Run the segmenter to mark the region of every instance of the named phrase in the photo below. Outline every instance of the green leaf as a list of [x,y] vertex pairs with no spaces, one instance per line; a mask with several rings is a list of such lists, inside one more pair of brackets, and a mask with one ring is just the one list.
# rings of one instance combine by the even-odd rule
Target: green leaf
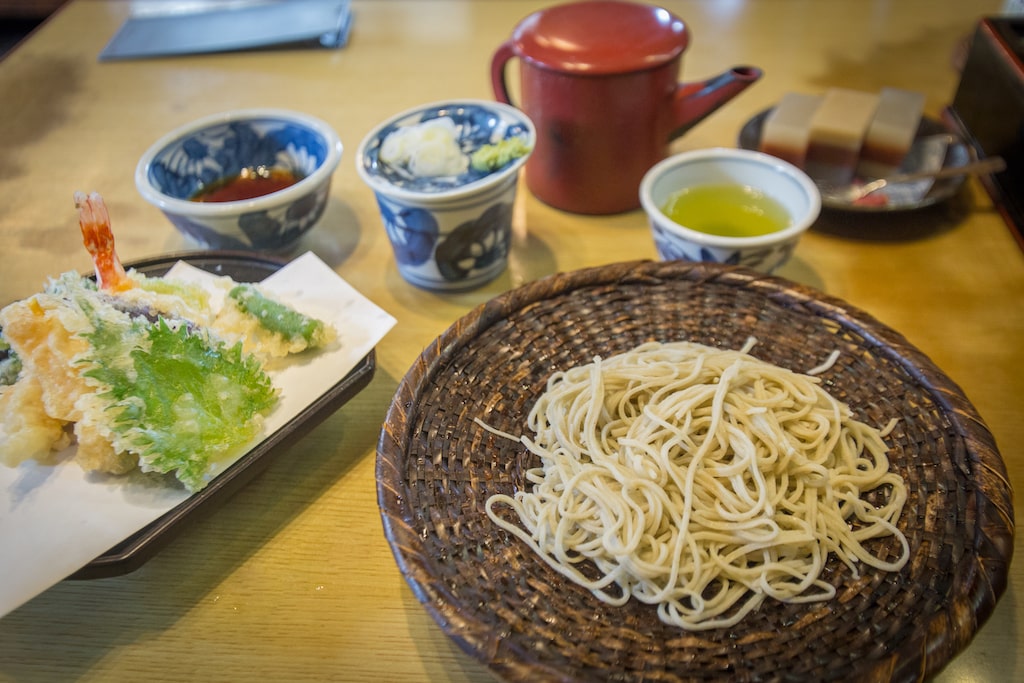
[[143,471],[171,472],[193,492],[205,486],[211,464],[234,455],[255,436],[261,423],[260,416],[276,404],[277,396],[270,379],[254,356],[243,355],[240,343],[230,347],[184,325],[174,327],[161,317],[154,323],[138,317],[123,325],[99,325],[86,335],[94,352],[85,358],[91,367],[83,374],[109,387],[99,395],[109,401],[115,447],[138,454]]

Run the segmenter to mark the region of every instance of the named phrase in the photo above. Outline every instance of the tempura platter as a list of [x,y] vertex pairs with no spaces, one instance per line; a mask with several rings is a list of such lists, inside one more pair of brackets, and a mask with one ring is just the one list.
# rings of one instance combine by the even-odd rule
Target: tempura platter
[[360,295],[311,252],[286,265],[273,259],[232,252],[208,251],[164,257],[125,265],[148,275],[161,275],[173,268],[174,275],[201,282],[213,276],[228,275],[239,281],[261,281],[267,290],[334,325],[339,335],[339,343],[310,359],[270,371],[274,383],[281,391],[279,403],[267,417],[263,433],[244,454],[217,474],[207,487],[191,495],[181,487],[155,484],[152,478],[130,476],[90,477],[66,457],[55,466],[26,461],[16,468],[0,467],[0,489],[5,493],[0,515],[0,542],[4,547],[4,581],[0,590],[0,616],[65,577],[94,578],[126,573],[139,567],[184,527],[212,510],[272,462],[272,456],[294,442],[361,390],[372,378],[375,367],[374,347],[395,323],[393,318]]

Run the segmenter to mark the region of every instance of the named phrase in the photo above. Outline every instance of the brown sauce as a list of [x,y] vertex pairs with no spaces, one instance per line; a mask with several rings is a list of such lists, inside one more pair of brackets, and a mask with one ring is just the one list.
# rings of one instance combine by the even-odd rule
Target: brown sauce
[[206,186],[190,197],[190,201],[203,202],[227,202],[251,199],[282,190],[298,182],[302,177],[289,170],[276,168],[257,167],[245,169],[238,175],[220,180]]

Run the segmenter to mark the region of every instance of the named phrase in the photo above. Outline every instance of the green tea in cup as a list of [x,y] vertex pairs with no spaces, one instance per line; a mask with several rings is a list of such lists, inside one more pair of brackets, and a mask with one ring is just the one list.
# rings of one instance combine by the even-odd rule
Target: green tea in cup
[[674,192],[661,209],[663,213],[679,225],[708,234],[727,237],[752,237],[769,234],[786,228],[792,219],[781,203],[756,188],[738,184],[710,184],[695,186]]

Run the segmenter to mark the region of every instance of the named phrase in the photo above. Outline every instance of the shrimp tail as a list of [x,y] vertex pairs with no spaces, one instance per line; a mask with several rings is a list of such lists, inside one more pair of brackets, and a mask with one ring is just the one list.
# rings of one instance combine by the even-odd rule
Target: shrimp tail
[[78,191],[74,195],[84,245],[92,258],[99,288],[109,292],[120,292],[131,288],[135,285],[127,275],[115,251],[113,234],[111,228],[108,210],[101,196],[95,192],[88,194]]

